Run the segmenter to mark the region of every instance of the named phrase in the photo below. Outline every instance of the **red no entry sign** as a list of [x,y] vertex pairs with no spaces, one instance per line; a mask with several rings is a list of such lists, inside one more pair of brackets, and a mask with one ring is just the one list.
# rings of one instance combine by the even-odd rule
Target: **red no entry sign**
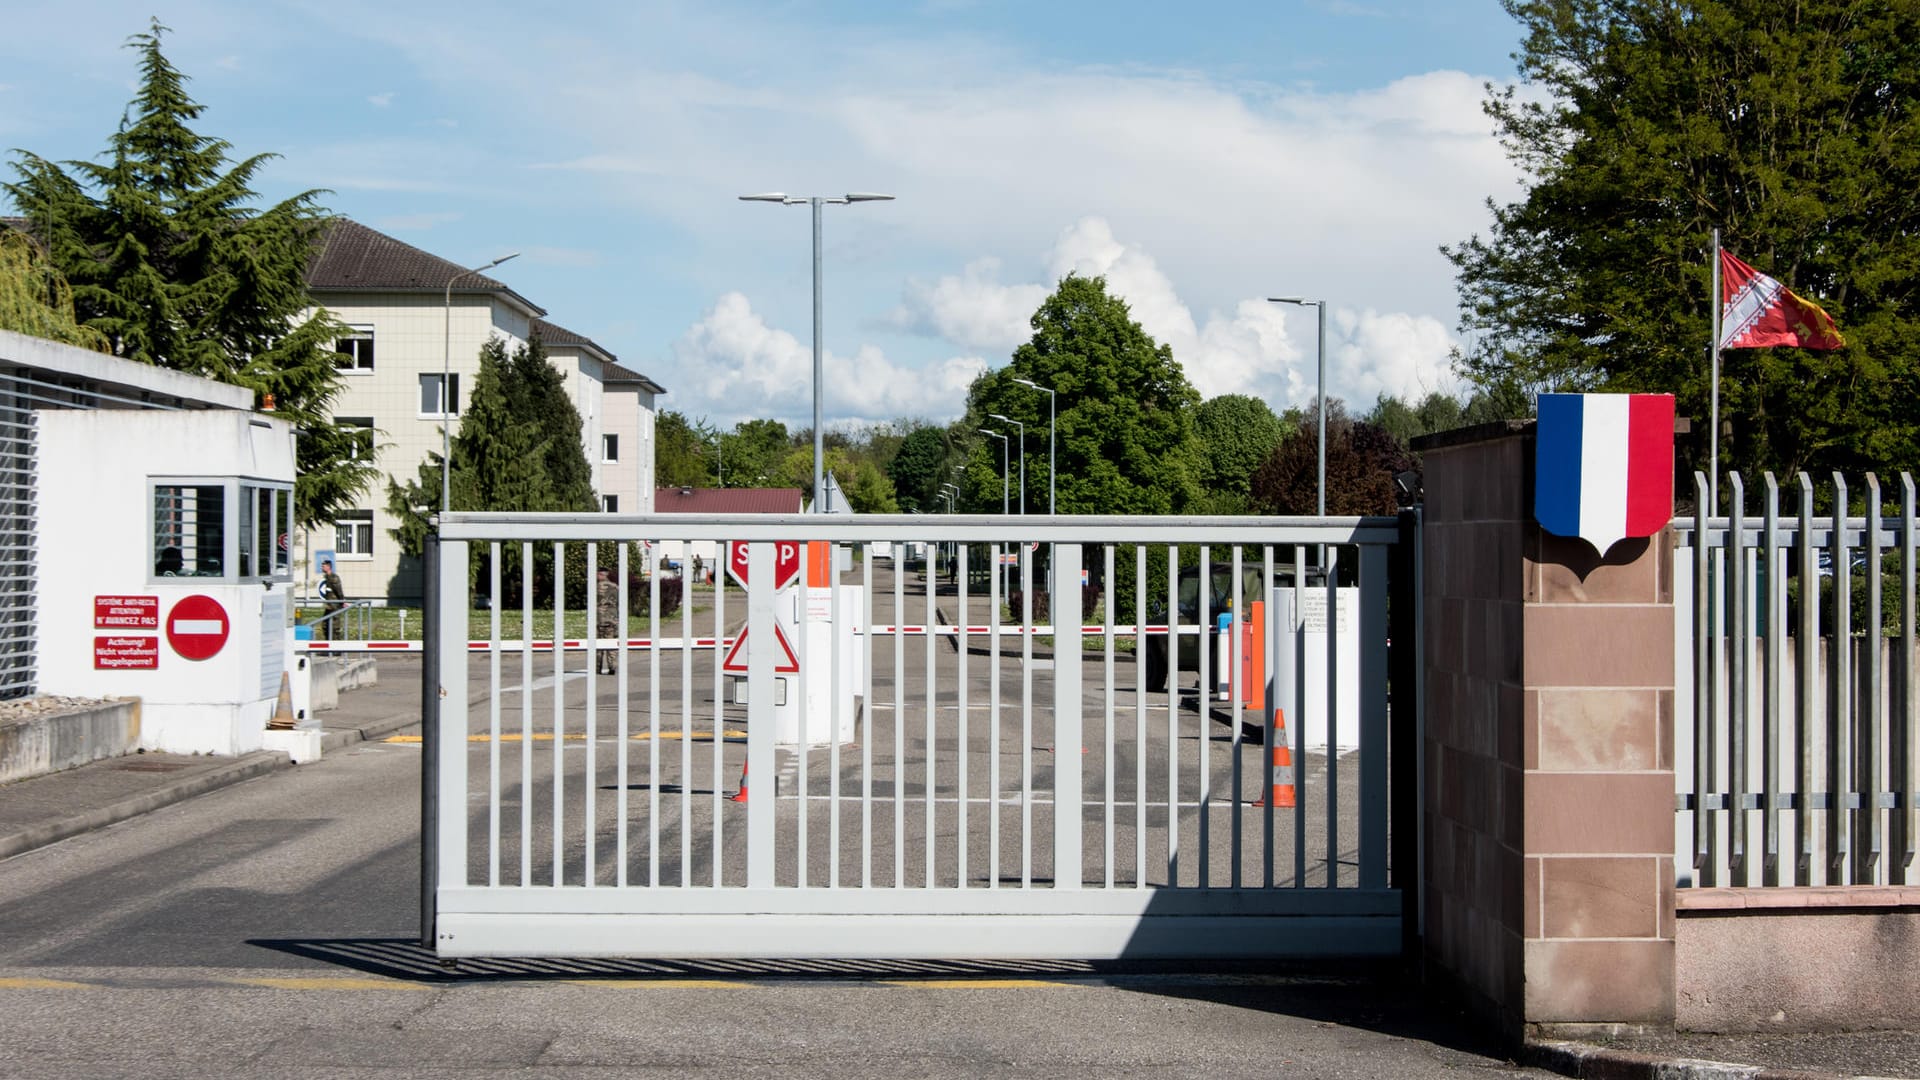
[[[776,545],[774,590],[778,591],[787,588],[798,576],[801,564],[801,545],[794,541],[779,541]],[[748,563],[749,544],[743,540],[729,543],[728,574],[743,588],[748,588]]]
[[172,649],[183,658],[196,661],[208,659],[219,653],[227,642],[230,626],[227,612],[217,600],[202,593],[184,597],[174,605],[166,620],[166,636]]

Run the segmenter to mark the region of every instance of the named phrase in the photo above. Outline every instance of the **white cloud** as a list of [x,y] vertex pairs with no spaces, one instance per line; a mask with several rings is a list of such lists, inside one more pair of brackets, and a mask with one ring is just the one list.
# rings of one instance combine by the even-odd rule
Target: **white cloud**
[[886,320],[893,326],[938,337],[967,349],[1009,351],[1030,337],[1030,317],[1049,292],[1043,284],[1005,286],[995,280],[1001,267],[998,258],[984,257],[969,263],[960,275],[946,275],[931,283],[916,280],[909,282],[902,303]]
[[390,106],[395,96],[392,92],[384,92],[368,96],[367,101],[372,105],[378,108],[386,108]]
[[[743,294],[726,293],[672,345],[673,407],[690,415],[705,415],[726,427],[747,418],[772,417],[808,425],[811,419],[812,347],[786,331],[769,326]],[[875,346],[863,345],[850,356],[829,353],[822,359],[827,375],[823,396],[823,411],[827,425],[850,420],[877,420],[916,415],[949,415],[964,398],[966,388],[988,365],[974,356],[957,357],[913,370],[895,365]]]

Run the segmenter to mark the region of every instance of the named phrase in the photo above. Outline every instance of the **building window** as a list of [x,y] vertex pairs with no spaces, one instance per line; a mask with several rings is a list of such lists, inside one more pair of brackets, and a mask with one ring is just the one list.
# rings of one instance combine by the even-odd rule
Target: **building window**
[[151,486],[154,578],[196,577],[236,581],[282,581],[291,579],[291,486],[236,480],[154,480]]
[[348,334],[336,340],[334,346],[336,368],[349,372],[371,372],[374,368],[374,335],[372,326],[352,326]]
[[603,462],[616,464],[619,460],[619,435],[610,433],[602,435],[603,447]]
[[360,558],[369,558],[373,555],[374,529],[371,510],[350,510],[340,512],[335,521],[335,555],[341,559]]
[[617,495],[602,495],[601,498],[603,512],[610,513],[618,513],[619,508]]
[[460,377],[457,372],[448,376],[450,392],[444,399],[442,393],[443,376],[438,373],[419,374],[420,402],[420,414],[424,417],[435,417],[457,415],[460,407]]
[[350,429],[351,440],[347,455],[350,460],[372,460],[374,456],[374,430],[372,417],[335,417],[335,424],[341,428]]

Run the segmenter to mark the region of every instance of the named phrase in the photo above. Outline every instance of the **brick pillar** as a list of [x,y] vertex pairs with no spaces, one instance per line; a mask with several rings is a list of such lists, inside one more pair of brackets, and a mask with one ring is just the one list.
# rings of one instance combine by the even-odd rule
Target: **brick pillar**
[[1532,520],[1533,441],[1530,423],[1510,422],[1436,435],[1415,443],[1424,456],[1425,785],[1425,928],[1428,960],[1510,1038],[1536,1025],[1671,1025],[1674,1016],[1673,765],[1674,638],[1670,536],[1618,543],[1603,559],[1585,542],[1546,535]]

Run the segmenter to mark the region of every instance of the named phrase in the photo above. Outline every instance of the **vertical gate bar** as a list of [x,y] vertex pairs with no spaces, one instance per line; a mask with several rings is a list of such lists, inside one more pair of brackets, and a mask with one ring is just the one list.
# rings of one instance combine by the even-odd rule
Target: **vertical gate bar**
[[[925,598],[925,641],[926,713],[924,727],[926,749],[924,772],[924,888],[931,889],[937,886],[936,813],[938,680],[936,674],[936,654],[938,613],[936,603],[937,576],[931,575],[927,579]],[[958,583],[958,547],[956,543],[953,566]]]
[[466,640],[471,599],[469,593],[469,543],[462,541],[439,542],[438,588],[440,618],[437,633],[439,699],[435,781],[438,867],[433,879],[440,889],[469,885],[468,869],[468,735],[470,731],[470,696]]
[[989,578],[989,644],[991,657],[989,679],[989,781],[990,789],[988,889],[998,888],[1002,874],[1000,866],[1001,812],[1002,779],[1000,769],[1002,666],[1001,614],[1004,546],[997,544],[992,547],[994,554],[994,566]]
[[[869,546],[869,556],[862,568],[862,609],[858,620],[862,628],[863,672],[863,693],[861,709],[864,719],[864,730],[861,736],[861,888],[872,888],[873,849],[872,838],[873,702],[874,634],[872,614],[878,607],[873,591],[873,572],[872,550]],[[910,542],[894,541],[892,566],[896,579],[911,547]]]
[[618,590],[617,684],[617,738],[616,765],[618,798],[616,828],[616,865],[615,886],[622,889],[628,885],[630,795],[629,774],[630,709],[628,640],[630,636],[629,543],[621,542],[617,548],[615,576]]
[[1729,841],[1728,885],[1741,886],[1751,884],[1750,869],[1746,856],[1749,819],[1745,799],[1749,772],[1748,733],[1750,714],[1748,663],[1751,653],[1750,579],[1745,531],[1744,477],[1737,471],[1728,475],[1731,494],[1730,525],[1722,561],[1731,582],[1731,628],[1727,636],[1726,659],[1729,684],[1727,802]]
[[1766,609],[1765,678],[1762,692],[1764,721],[1762,757],[1761,825],[1763,836],[1762,885],[1777,886],[1780,882],[1780,830],[1781,788],[1779,762],[1781,747],[1781,682],[1784,653],[1785,579],[1778,537],[1778,483],[1772,471],[1763,473],[1766,495],[1763,524],[1762,561]]
[[1294,763],[1296,797],[1293,818],[1294,869],[1293,888],[1306,888],[1306,812],[1309,800],[1308,771],[1306,767],[1304,724],[1306,699],[1305,654],[1306,630],[1303,616],[1306,572],[1306,546],[1294,545],[1294,562],[1292,622],[1286,629],[1294,645],[1294,711],[1285,736],[1292,741],[1292,759]]
[[[1196,767],[1198,791],[1198,835],[1197,882],[1199,888],[1210,888],[1211,834],[1210,715],[1215,683],[1209,646],[1216,635],[1217,622],[1212,615],[1210,547],[1202,543],[1199,550],[1200,556],[1196,612],[1198,626],[1196,716],[1198,727],[1196,742]],[[1170,679],[1177,681],[1179,667],[1176,649],[1170,666]]]
[[960,544],[957,549],[958,564],[956,593],[958,634],[957,667],[957,760],[956,764],[957,810],[956,888],[966,889],[969,882],[969,823],[968,742],[970,735],[970,697],[968,684],[970,641],[969,592],[970,570],[969,566],[970,544]]
[[[776,806],[775,761],[776,728],[774,671],[780,650],[766,645],[776,641],[774,576],[776,544],[754,541],[748,544],[747,622],[742,631],[764,644],[745,650],[748,668],[748,753],[746,775],[750,788],[757,774],[763,795],[747,799],[747,888],[768,889],[776,886],[775,837]],[[715,853],[715,885],[720,885],[720,852]],[[720,814],[716,808],[714,833],[718,839]],[[716,585],[716,613],[720,610],[718,598],[723,589]],[[719,739],[716,731],[716,766]]]
[[[896,574],[893,587],[894,610],[893,719],[893,758],[892,781],[893,831],[893,888],[905,888],[904,815],[904,791],[905,769],[904,759],[905,669],[905,591],[901,576]],[[938,572],[938,540],[927,544],[928,577],[935,577]]]
[[1920,755],[1920,728],[1917,724],[1915,664],[1916,520],[1916,490],[1912,474],[1901,472],[1902,495],[1901,558],[1901,640],[1897,704],[1898,740],[1890,749],[1898,774],[1897,779],[1899,836],[1890,840],[1890,848],[1897,867],[1890,868],[1889,883],[1915,884],[1916,843],[1920,843]]
[[648,592],[648,631],[652,644],[649,650],[648,805],[648,886],[655,889],[660,885],[660,770],[661,656],[665,627],[660,615],[660,572],[652,557],[653,547],[647,547],[643,549],[649,585]]
[[419,778],[420,800],[418,882],[419,943],[424,949],[437,947],[437,905],[440,829],[440,795],[439,748],[443,740],[443,686],[440,676],[440,652],[441,628],[449,605],[439,583],[440,540],[436,530],[425,537],[423,556],[423,643],[421,693],[422,747]]
[[1170,544],[1167,548],[1167,587],[1166,624],[1167,660],[1166,664],[1167,736],[1167,828],[1166,832],[1167,888],[1179,888],[1179,849],[1178,716],[1180,707],[1179,690],[1179,618],[1177,588],[1179,569],[1179,548]]
[[1327,820],[1326,889],[1338,888],[1339,821],[1338,802],[1339,775],[1338,722],[1340,710],[1338,671],[1338,653],[1339,597],[1336,572],[1340,549],[1336,546],[1323,546],[1323,573],[1327,598],[1324,634],[1326,641],[1326,690],[1324,701],[1327,736],[1326,767],[1326,806]]
[[[691,583],[683,570],[679,579],[681,584],[681,720],[679,792],[680,887],[691,887],[693,830],[692,825],[692,735],[696,727],[692,710],[693,652],[695,645],[695,625],[692,619]],[[716,555],[725,566],[731,558],[730,544],[722,543],[715,546]],[[717,608],[725,588],[722,577],[716,575],[715,599]],[[684,541],[681,548],[683,568],[690,558]],[[716,667],[723,651],[716,635]]]
[[1114,593],[1115,546],[1110,543],[1102,545],[1103,647],[1105,757],[1103,767],[1104,847],[1104,887],[1111,890],[1115,885],[1115,862],[1114,810],[1116,787],[1114,779],[1115,761],[1115,727],[1116,718]]
[[1274,800],[1271,796],[1273,752],[1279,737],[1275,716],[1280,707],[1276,699],[1278,688],[1277,673],[1278,644],[1282,635],[1275,632],[1274,620],[1278,609],[1273,599],[1274,583],[1274,550],[1271,544],[1263,545],[1260,600],[1264,605],[1266,626],[1263,694],[1261,763],[1260,767],[1263,845],[1263,867],[1262,888],[1273,889],[1275,882]]
[[526,887],[532,885],[533,805],[533,762],[535,734],[533,715],[534,619],[534,581],[533,577],[534,545],[529,540],[519,543],[522,574],[522,675],[520,691],[522,711],[521,740],[521,829],[520,833],[521,865],[519,885]]
[[1050,615],[1054,628],[1054,805],[1053,874],[1055,890],[1080,890],[1084,886],[1083,785],[1084,721],[1083,680],[1084,624],[1079,574],[1084,564],[1083,546],[1078,543],[1055,543],[1048,568],[1052,578]]
[[1820,601],[1813,528],[1813,486],[1808,472],[1797,473],[1799,492],[1797,552],[1801,590],[1795,645],[1796,664],[1795,743],[1795,804],[1794,821],[1796,860],[1793,883],[1802,886],[1812,884],[1814,851],[1812,804],[1814,781],[1812,741],[1816,703],[1815,666],[1817,659],[1818,613]]
[[[806,889],[809,881],[810,846],[808,842],[810,813],[808,804],[809,786],[811,699],[814,662],[810,655],[811,589],[810,543],[803,541],[794,541],[800,569],[793,599],[795,625],[799,648],[799,671],[793,674],[794,693],[798,700],[796,763],[797,794],[795,803],[796,887]],[[719,742],[718,717],[716,713],[716,742]],[[784,541],[776,545],[776,550],[785,545]],[[775,604],[779,604],[781,598],[776,595]]]
[[[827,710],[829,755],[828,858],[828,888],[840,888],[841,792],[841,741],[839,737],[840,720],[838,710],[843,699],[843,668],[848,658],[843,653],[843,632],[851,627],[853,616],[846,603],[847,596],[835,569],[840,548],[837,544],[830,544],[828,550],[829,605],[827,610],[831,613],[829,631],[829,706]],[[854,548],[849,544],[846,549],[851,557]]]
[[[1230,605],[1229,654],[1229,712],[1231,728],[1232,774],[1230,788],[1230,886],[1238,890],[1242,885],[1243,824],[1242,817],[1242,703],[1245,693],[1244,685],[1246,661],[1242,623],[1251,619],[1242,588],[1243,549],[1237,544],[1232,547],[1231,561],[1232,577]],[[1207,731],[1203,724],[1203,740]]]
[[1033,630],[1032,567],[1027,558],[1027,540],[1017,540],[1016,549],[1020,575],[1022,610],[1020,614],[1021,660],[1022,775],[1021,802],[1022,889],[1032,887],[1033,837],[1033,731],[1032,698]]
[[[585,699],[584,718],[584,802],[583,813],[584,843],[583,847],[584,875],[582,884],[591,887],[597,883],[596,837],[597,831],[597,759],[596,754],[598,678],[598,652],[589,646],[585,657],[593,662],[583,679]],[[597,597],[598,543],[589,540],[586,544],[585,583],[587,600],[583,606],[584,627],[583,638],[591,645],[597,644]]]
[[1712,746],[1711,740],[1713,700],[1709,687],[1712,681],[1711,652],[1711,622],[1712,582],[1709,557],[1709,507],[1708,484],[1705,475],[1695,471],[1694,579],[1693,630],[1694,652],[1694,747],[1693,844],[1692,859],[1696,886],[1713,884],[1714,872],[1710,856],[1712,827],[1707,807]]
[[1882,550],[1881,541],[1881,491],[1877,473],[1867,472],[1868,497],[1864,546],[1867,556],[1866,634],[1862,646],[1865,664],[1865,708],[1861,717],[1857,774],[1862,794],[1862,835],[1856,838],[1856,884],[1876,884],[1883,853],[1881,738],[1887,714],[1882,697],[1883,681]]
[[489,794],[488,883],[490,887],[500,887],[502,778],[501,773],[501,729],[500,678],[502,665],[500,627],[501,543],[496,540],[489,543]]
[[552,543],[552,616],[552,664],[554,684],[552,690],[552,784],[553,804],[552,827],[552,886],[558,888],[564,885],[564,756],[565,725],[564,720],[565,667],[564,541]]
[[[724,725],[725,675],[724,671],[726,612],[725,566],[715,573],[713,624],[712,678],[713,704],[710,764],[711,846],[712,886],[717,889],[724,885],[723,865],[726,797],[723,793],[724,775]],[[773,767],[769,750],[769,765],[761,774],[765,778],[769,800],[777,796],[777,783],[771,771]],[[690,609],[692,605],[692,582],[685,582],[683,569],[683,605]],[[750,800],[747,829],[750,845],[756,830]],[[746,599],[750,616],[755,593],[748,587]],[[682,741],[690,744],[694,728],[689,724]],[[691,817],[682,820],[682,829],[691,833]],[[766,832],[766,842],[772,851],[773,835],[770,827]],[[770,566],[760,579],[763,583],[771,580],[772,572]],[[716,554],[731,554],[731,550],[716,546]],[[760,641],[770,641],[774,635],[766,631]],[[773,723],[770,707],[765,724],[770,727]],[[749,672],[752,672],[751,650],[747,649]],[[749,720],[753,719],[750,683]],[[686,776],[688,790],[692,788],[690,772]],[[749,739],[750,760],[753,744]],[[772,694],[770,675],[768,694]],[[743,788],[747,778],[743,771]]]
[[1388,638],[1387,550],[1379,544],[1370,544],[1359,547],[1359,629],[1361,644],[1359,661],[1360,771],[1358,782],[1360,817],[1358,825],[1360,889],[1383,889],[1387,888],[1388,782]]
[[1147,574],[1148,548],[1147,544],[1135,544],[1134,624],[1135,670],[1135,738],[1134,755],[1136,760],[1134,797],[1136,822],[1134,868],[1135,888],[1147,888],[1147,761],[1148,757],[1147,706],[1148,689],[1145,676],[1146,636],[1146,613],[1149,597],[1149,587]]
[[1851,817],[1848,812],[1854,790],[1851,773],[1852,747],[1850,737],[1852,721],[1851,608],[1850,555],[1847,532],[1848,495],[1844,476],[1835,470],[1832,522],[1829,544],[1834,600],[1834,626],[1830,641],[1828,712],[1827,722],[1829,791],[1827,883],[1840,884],[1850,880],[1849,868]]

